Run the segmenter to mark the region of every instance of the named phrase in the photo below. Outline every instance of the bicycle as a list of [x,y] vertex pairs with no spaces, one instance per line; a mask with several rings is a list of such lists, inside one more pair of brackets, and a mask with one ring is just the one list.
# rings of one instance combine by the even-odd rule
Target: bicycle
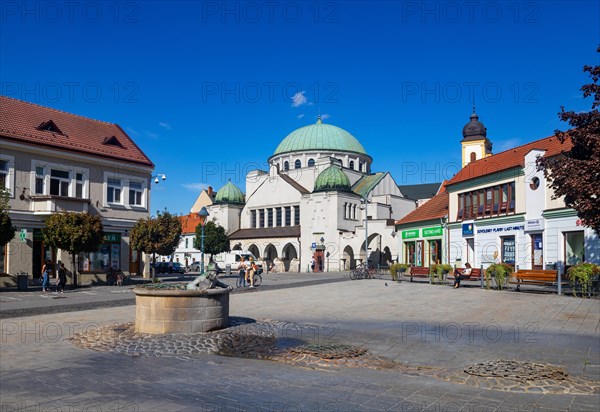
[[[254,273],[253,278],[253,286],[256,287],[260,286],[262,282],[262,277],[259,273]],[[236,287],[239,288],[243,286],[244,284],[248,285],[249,282],[245,282],[244,275],[240,275],[236,281]]]
[[363,264],[359,264],[355,269],[350,272],[350,279],[354,280],[359,279],[382,279],[382,271],[374,267],[368,268]]

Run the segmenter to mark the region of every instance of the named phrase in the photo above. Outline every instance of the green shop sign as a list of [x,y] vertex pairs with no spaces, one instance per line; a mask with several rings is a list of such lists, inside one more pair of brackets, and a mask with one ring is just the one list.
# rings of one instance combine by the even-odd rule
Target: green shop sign
[[443,236],[443,230],[442,226],[438,226],[436,227],[426,228],[422,229],[423,235],[423,237]]
[[119,243],[120,245],[121,239],[121,235],[118,233],[105,233],[104,236],[104,243]]
[[402,231],[402,239],[407,239],[418,238],[419,236],[419,231],[417,228],[416,230],[412,230]]

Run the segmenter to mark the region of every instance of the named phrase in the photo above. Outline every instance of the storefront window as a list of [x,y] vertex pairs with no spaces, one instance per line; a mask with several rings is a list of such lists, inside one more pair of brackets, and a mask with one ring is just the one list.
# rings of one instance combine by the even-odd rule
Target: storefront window
[[430,262],[429,260],[430,265],[437,264],[441,263],[441,240],[433,240],[429,242],[430,256]]
[[514,266],[515,264],[516,253],[515,240],[514,236],[502,238],[502,262]]
[[405,245],[405,262],[411,266],[415,266],[415,242],[406,242]]
[[423,241],[418,241],[416,242],[415,259],[415,265],[419,267],[423,267]]
[[576,232],[568,232],[564,233],[565,243],[565,262],[567,266],[572,266],[584,262],[584,231],[578,231]]
[[114,233],[105,233],[105,242],[101,244],[97,252],[87,253],[82,253],[79,257],[79,270],[82,272],[109,272],[111,269],[120,270],[120,245],[121,241],[120,234]]

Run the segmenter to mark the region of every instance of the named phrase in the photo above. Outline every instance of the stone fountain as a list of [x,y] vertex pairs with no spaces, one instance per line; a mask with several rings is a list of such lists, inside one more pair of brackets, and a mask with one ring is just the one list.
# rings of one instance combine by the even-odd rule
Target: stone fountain
[[225,328],[229,326],[229,294],[232,288],[219,280],[215,271],[211,271],[206,275],[198,276],[195,280],[187,284],[151,284],[138,287],[133,290],[136,295],[136,316],[135,329],[139,332],[152,334],[185,333],[207,332]]

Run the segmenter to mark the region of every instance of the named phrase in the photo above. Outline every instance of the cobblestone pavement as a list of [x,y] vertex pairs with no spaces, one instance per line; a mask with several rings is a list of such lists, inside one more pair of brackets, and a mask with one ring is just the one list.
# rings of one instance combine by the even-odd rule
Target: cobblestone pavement
[[[165,336],[140,339],[127,356],[118,348],[122,339],[114,337],[133,333],[126,324],[134,320],[134,306],[1,320],[0,385],[1,410],[113,410],[164,411],[168,410],[233,411],[317,410],[330,411],[385,410],[491,410],[538,411],[553,410],[596,411],[600,408],[599,393],[584,394],[586,390],[596,390],[600,375],[600,301],[558,296],[465,289],[373,280],[232,294],[230,312],[239,322],[233,326],[241,337],[244,328],[259,328],[254,341],[246,341],[246,353],[232,353],[238,357],[206,354],[212,349],[228,349],[228,345],[208,345],[205,353],[189,353]],[[548,387],[546,393],[524,393],[527,382],[519,382],[515,388],[490,389],[481,383],[494,378],[500,386],[515,382],[509,371],[549,374],[545,379],[590,383],[578,393]],[[343,359],[321,359],[309,350],[329,345],[339,348],[364,348],[369,352]],[[113,328],[112,337],[106,331],[89,342],[109,341],[110,352],[76,347],[70,339],[90,335],[104,328]],[[254,346],[264,349],[265,356],[279,361],[258,359]],[[172,356],[159,356],[150,349],[154,345]],[[230,336],[230,348],[242,347]],[[276,340],[276,356],[268,351]],[[192,345],[201,347],[198,336]],[[228,331],[214,332],[226,336]]]

